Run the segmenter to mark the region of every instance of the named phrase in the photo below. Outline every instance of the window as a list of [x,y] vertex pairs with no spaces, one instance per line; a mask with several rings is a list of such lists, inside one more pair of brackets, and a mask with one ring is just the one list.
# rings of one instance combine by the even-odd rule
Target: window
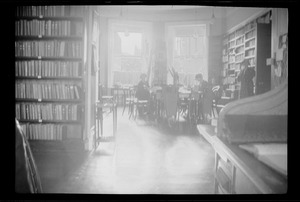
[[142,53],[142,33],[134,32],[129,32],[125,31],[127,32],[115,32],[114,37],[114,55],[123,56],[130,56],[141,57]]
[[205,79],[207,79],[207,59],[206,55],[207,51],[206,39],[207,41],[206,32],[206,24],[181,24],[179,25],[170,25],[168,30],[169,32],[169,37],[173,37],[172,42],[168,48],[172,50],[172,56],[170,59],[169,63],[179,74],[179,82],[184,85],[192,85],[194,80],[194,76],[199,73],[202,73]]
[[174,56],[177,57],[204,57],[205,49],[204,51],[205,46],[204,41],[204,36],[176,36],[174,42],[175,43],[174,47]]

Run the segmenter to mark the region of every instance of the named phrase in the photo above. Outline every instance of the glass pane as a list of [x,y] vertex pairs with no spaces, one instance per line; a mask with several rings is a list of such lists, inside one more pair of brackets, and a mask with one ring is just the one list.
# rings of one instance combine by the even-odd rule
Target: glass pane
[[142,33],[132,32],[117,32],[115,33],[114,44],[114,52],[116,55],[133,56],[141,56],[142,48]]

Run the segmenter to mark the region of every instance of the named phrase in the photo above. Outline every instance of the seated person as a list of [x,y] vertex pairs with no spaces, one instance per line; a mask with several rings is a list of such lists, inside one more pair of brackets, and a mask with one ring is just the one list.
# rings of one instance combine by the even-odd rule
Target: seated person
[[137,86],[136,94],[136,98],[139,100],[148,100],[150,96],[148,81],[147,83],[146,79],[147,75],[145,74],[141,74],[140,79],[141,79]]
[[[136,93],[136,97],[139,101],[143,100],[144,101],[149,101],[150,97],[149,86],[147,81],[146,80],[147,75],[145,74],[141,74],[140,79],[141,79],[137,86]],[[143,105],[144,106],[139,106],[138,110],[139,114],[140,115],[144,114],[147,111],[145,106]],[[147,106],[149,106],[148,103]]]
[[193,88],[192,91],[195,93],[200,93],[196,96],[194,97],[198,98],[193,101],[195,103],[194,106],[197,103],[198,110],[195,111],[196,119],[197,122],[201,121],[204,123],[208,123],[210,118],[212,103],[213,96],[212,87],[208,82],[203,79],[203,75],[200,73],[195,76],[196,84]]

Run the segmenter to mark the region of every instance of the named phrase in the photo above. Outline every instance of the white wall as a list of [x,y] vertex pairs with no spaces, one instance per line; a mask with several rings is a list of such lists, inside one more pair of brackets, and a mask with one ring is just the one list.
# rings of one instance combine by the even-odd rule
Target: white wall
[[227,16],[226,20],[224,24],[224,29],[226,30],[222,30],[226,32],[232,29],[235,29],[235,27],[244,22],[247,21],[255,16],[259,15],[259,14],[265,10],[267,9],[265,8],[258,8],[245,7],[241,8],[234,8],[231,12],[227,14]]

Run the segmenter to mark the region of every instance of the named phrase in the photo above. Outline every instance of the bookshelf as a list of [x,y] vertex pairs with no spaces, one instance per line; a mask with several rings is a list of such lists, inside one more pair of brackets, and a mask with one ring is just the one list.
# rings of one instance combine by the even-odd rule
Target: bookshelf
[[15,12],[15,106],[16,116],[26,136],[30,142],[38,144],[50,142],[53,147],[72,141],[76,141],[83,144],[84,114],[85,99],[83,81],[83,33],[84,21],[83,16],[78,7],[74,6],[17,6]]
[[224,91],[223,94],[224,97],[229,97],[233,100],[239,99],[240,84],[241,83],[237,81],[237,77],[241,69],[240,63],[244,60],[249,60],[249,67],[254,67],[256,74],[254,80],[254,94],[260,94],[266,92],[270,89],[271,76],[270,67],[266,65],[266,59],[271,57],[271,25],[270,21],[271,11],[252,21],[232,32],[224,35],[223,40],[223,49],[222,58],[223,69],[222,71]]

